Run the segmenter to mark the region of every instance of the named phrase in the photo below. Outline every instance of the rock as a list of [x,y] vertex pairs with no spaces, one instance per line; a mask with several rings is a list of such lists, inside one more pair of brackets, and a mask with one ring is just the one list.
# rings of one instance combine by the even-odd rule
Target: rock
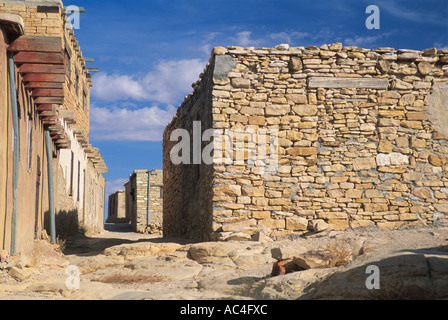
[[[401,300],[416,299],[445,299],[448,297],[447,286],[448,280],[447,257],[441,255],[437,256],[431,255],[427,257],[421,253],[381,251],[363,256],[354,263],[340,269],[329,277],[317,285],[314,292],[309,298],[314,299],[354,299],[366,299],[370,300],[375,299]],[[366,274],[367,266],[374,265],[378,267],[380,271],[380,290],[371,290],[367,289],[366,284],[367,277],[371,274]],[[433,273],[437,273],[437,277],[433,277]]]
[[228,53],[228,49],[227,49],[223,47],[219,46],[214,48],[213,47],[212,54],[213,55],[223,55]]
[[249,79],[241,78],[233,78],[232,81],[232,86],[236,88],[246,88],[246,89],[250,88],[251,84],[251,83]]
[[165,281],[176,281],[190,279],[195,277],[202,270],[202,266],[198,263],[194,261],[183,259],[170,258],[169,256],[165,257],[161,256],[162,257],[146,257],[133,260],[127,263],[124,267],[136,271],[131,273],[134,277],[144,277],[158,279]]
[[292,216],[294,217],[287,217],[286,220],[286,228],[287,230],[302,231],[306,231],[308,228],[308,220],[305,218],[300,217],[296,216]]
[[2,250],[0,253],[0,263],[2,263],[6,262],[7,258],[8,260],[9,255],[7,251],[6,250]]
[[306,297],[307,288],[312,288],[314,284],[322,281],[336,271],[335,269],[311,269],[298,272],[295,272],[266,279],[260,283],[258,293],[255,297],[256,299],[279,300],[292,300],[303,299],[304,295]]
[[176,243],[145,243],[137,243],[127,244],[111,247],[104,250],[104,255],[109,256],[117,255],[124,256],[126,260],[130,260],[135,259],[140,257],[144,257],[165,254],[174,252],[182,246]]
[[16,267],[11,267],[9,270],[9,275],[15,279],[20,282],[24,281],[31,277],[31,273],[28,271],[24,269],[20,269]]
[[375,158],[358,158],[353,161],[353,170],[357,171],[368,170],[376,168],[377,164],[376,163]]
[[274,47],[276,48],[274,49],[279,50],[289,50],[290,46],[289,44],[281,44]]
[[432,70],[432,65],[430,63],[426,62],[423,61],[418,64],[418,72],[419,70],[420,74],[425,75],[429,74]]
[[194,244],[190,246],[189,253],[192,259],[201,264],[210,263],[221,263],[233,265],[233,261],[229,258],[229,254],[233,251],[240,249],[241,245],[237,242],[210,242],[208,243],[204,243]]
[[303,63],[301,59],[299,58],[291,57],[291,58],[289,62],[289,66],[291,70],[296,72],[301,70],[303,67]]
[[261,230],[257,230],[252,236],[251,240],[254,241],[264,243],[271,242],[275,241],[269,237],[270,232],[271,233],[270,229],[269,231]]
[[309,250],[305,247],[297,245],[290,244],[286,245],[277,246],[271,249],[271,254],[272,258],[278,260],[276,261],[281,261],[291,259],[308,251]]
[[378,69],[383,73],[388,73],[390,69],[390,63],[386,60],[379,60],[377,64]]
[[330,262],[321,254],[317,253],[308,253],[300,255],[294,257],[293,260],[296,265],[302,270],[315,269],[326,268],[330,266]]
[[9,269],[14,267],[19,269],[23,269],[28,266],[28,260],[25,256],[21,256],[21,257],[14,258],[11,262],[8,263],[7,268]]
[[323,220],[319,219],[314,221],[313,220],[312,226],[312,230],[317,233],[323,232],[329,229],[329,225]]

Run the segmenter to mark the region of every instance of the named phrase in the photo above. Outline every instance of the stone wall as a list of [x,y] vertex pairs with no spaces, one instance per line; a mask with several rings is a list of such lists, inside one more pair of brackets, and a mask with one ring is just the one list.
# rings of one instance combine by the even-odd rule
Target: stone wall
[[129,221],[126,216],[126,195],[125,191],[118,191],[109,196],[108,209],[108,214],[107,223],[128,223]]
[[[329,227],[341,229],[376,226],[382,229],[394,229],[411,224],[423,225],[448,221],[448,125],[448,50],[429,49],[421,51],[380,48],[373,50],[343,46],[338,43],[319,47],[293,47],[282,45],[272,48],[215,47],[205,74],[194,86],[194,90],[179,108],[177,115],[167,127],[164,137],[164,181],[165,187],[164,210],[164,227],[168,235],[208,239],[225,239],[239,233],[242,238],[249,238],[258,230],[263,230],[273,237],[285,237],[299,232]],[[169,154],[177,142],[170,142],[170,134],[177,128],[190,129],[200,104],[201,112],[211,114],[202,119],[202,129],[278,130],[278,171],[269,174],[250,164],[247,155],[242,163],[221,164],[216,161],[211,165],[172,165]],[[198,103],[201,97],[208,97],[206,102]],[[192,172],[200,172],[199,181]]]
[[[135,232],[144,233],[156,233],[162,231],[162,221],[163,213],[162,200],[161,200],[163,193],[162,170],[156,170],[151,171],[145,170],[135,170],[131,176],[129,182],[125,184],[126,190],[126,209],[131,210],[129,214],[125,214],[130,217],[132,228]],[[148,211],[148,181],[150,185],[149,200],[149,213]]]
[[[196,87],[195,94],[189,96],[179,108],[173,120],[164,131],[163,148],[163,181],[164,187],[163,210],[163,234],[167,237],[182,237],[202,239],[209,239],[212,232],[213,218],[211,214],[213,209],[212,198],[213,167],[197,164],[183,164],[175,165],[170,159],[170,152],[178,142],[169,140],[174,130],[182,128],[188,131],[192,145],[193,135],[193,121],[201,121],[202,127],[201,131],[205,128],[209,128],[213,126],[212,113],[213,67],[209,66],[202,76],[202,82]],[[193,163],[192,155],[187,155],[191,163]]]

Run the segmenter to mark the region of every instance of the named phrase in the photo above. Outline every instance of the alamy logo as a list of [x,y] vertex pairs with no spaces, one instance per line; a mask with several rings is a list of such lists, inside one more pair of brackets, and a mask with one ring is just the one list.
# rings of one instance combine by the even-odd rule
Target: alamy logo
[[80,13],[81,11],[79,7],[74,5],[70,5],[65,8],[66,16],[67,14],[66,22],[67,28],[70,29],[79,30],[80,28]]
[[80,288],[80,269],[76,266],[71,265],[67,267],[66,272],[68,276],[66,280],[66,288],[69,290],[79,290]]
[[367,29],[371,30],[374,29],[380,29],[380,10],[378,6],[374,5],[369,5],[366,9],[366,14],[370,14],[366,20],[365,24]]
[[[259,168],[258,173],[263,174],[272,174],[278,171],[278,143],[279,137],[277,129],[258,129],[232,130],[208,129],[202,133],[201,121],[193,121],[193,137],[191,137],[190,132],[184,129],[177,129],[173,131],[170,137],[170,141],[175,142],[179,142],[171,149],[170,156],[171,161],[174,165],[187,164],[207,164],[244,165],[250,168]],[[204,142],[208,144],[203,148]]]
[[367,277],[365,284],[367,289],[370,290],[380,290],[380,271],[379,267],[374,265],[369,265],[366,270],[366,274],[370,274],[371,275]]

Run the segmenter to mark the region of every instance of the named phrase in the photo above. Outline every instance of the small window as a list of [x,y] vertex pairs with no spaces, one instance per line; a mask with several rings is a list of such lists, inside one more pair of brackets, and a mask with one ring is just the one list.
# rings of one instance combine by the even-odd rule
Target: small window
[[30,115],[28,115],[27,120],[27,169],[30,173],[31,172],[32,164],[32,120]]
[[72,150],[71,152],[71,157],[70,180],[70,184],[69,195],[72,196],[73,196],[74,182],[74,154]]
[[80,188],[81,170],[80,161],[78,161],[78,168],[77,175],[78,173],[77,186],[77,200],[79,203],[80,199]]
[[87,101],[87,94],[85,90],[83,90],[83,109],[84,113],[88,114],[87,113],[88,110],[86,109],[88,108]]
[[65,50],[65,54],[66,72],[66,76],[68,77],[68,81],[70,85],[71,83],[71,56],[69,51],[67,47]]
[[75,82],[74,84],[75,94],[78,98],[79,88],[79,73],[78,68],[75,68]]

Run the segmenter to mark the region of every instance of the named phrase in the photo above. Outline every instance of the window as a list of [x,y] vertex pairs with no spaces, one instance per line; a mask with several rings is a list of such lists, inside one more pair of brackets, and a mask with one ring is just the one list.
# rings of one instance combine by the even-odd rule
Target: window
[[68,83],[71,84],[71,55],[68,48],[66,48],[65,51],[65,55],[66,71],[66,75],[68,78]]
[[75,82],[74,84],[75,94],[78,98],[79,88],[79,73],[78,68],[75,68]]
[[80,166],[80,161],[78,161],[78,168],[77,175],[78,173],[77,189],[77,200],[79,203],[80,199],[80,181],[81,177]]
[[28,115],[27,120],[27,169],[30,173],[31,172],[32,164],[32,120],[30,115]]
[[74,178],[74,154],[72,150],[71,153],[71,169],[70,184],[69,195],[72,196],[73,196]]
[[163,187],[160,187],[160,199],[163,199]]
[[85,90],[83,90],[83,109],[84,113],[88,114],[87,113],[88,110],[86,109],[88,108],[87,103],[87,94]]

